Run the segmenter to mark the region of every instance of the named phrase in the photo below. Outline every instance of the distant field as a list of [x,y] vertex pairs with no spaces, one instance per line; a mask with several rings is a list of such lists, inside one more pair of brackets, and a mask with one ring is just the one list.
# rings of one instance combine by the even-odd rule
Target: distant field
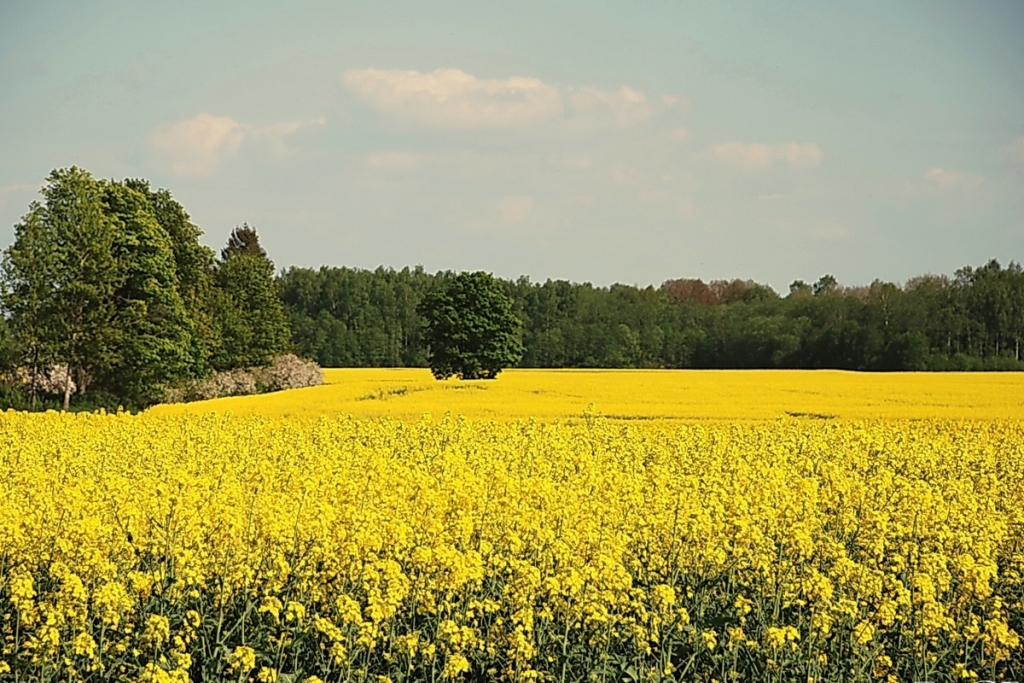
[[839,371],[709,370],[507,370],[494,381],[435,381],[426,369],[327,369],[323,386],[258,396],[226,398],[188,404],[156,406],[149,411],[158,414],[229,412],[238,415],[258,414],[270,417],[333,415],[417,419],[428,413],[437,417],[448,412],[478,419],[508,419],[531,418],[550,420],[578,417],[592,404],[597,414],[620,420],[760,420],[780,417],[868,419],[879,418],[1024,419],[1024,373],[863,373]]

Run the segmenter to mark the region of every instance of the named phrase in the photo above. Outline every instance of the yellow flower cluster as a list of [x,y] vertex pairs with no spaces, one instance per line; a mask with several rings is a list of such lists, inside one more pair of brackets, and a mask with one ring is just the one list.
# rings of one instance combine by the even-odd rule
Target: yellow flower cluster
[[1024,423],[1013,421],[838,421],[783,418],[764,422],[724,423],[614,422],[588,414],[569,422],[323,418],[315,419],[176,415],[0,414],[0,681],[192,680],[281,681],[604,680],[787,680],[941,680],[958,672],[996,680],[1024,667],[1019,633],[1024,617]]

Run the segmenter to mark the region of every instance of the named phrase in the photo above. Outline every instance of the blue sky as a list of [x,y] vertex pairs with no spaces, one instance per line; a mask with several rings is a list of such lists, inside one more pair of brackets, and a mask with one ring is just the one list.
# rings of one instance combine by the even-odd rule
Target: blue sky
[[48,2],[0,1],[0,233],[2,247],[51,168],[78,165],[101,177],[143,177],[172,191],[217,248],[242,221],[255,226],[276,265],[412,266],[493,271],[498,276],[651,285],[672,277],[752,278],[784,292],[791,281],[833,273],[842,284],[865,284],[876,278],[899,281],[924,273],[950,273],[961,265],[1024,259],[1024,3],[884,2],[809,3],[565,2],[470,3]]

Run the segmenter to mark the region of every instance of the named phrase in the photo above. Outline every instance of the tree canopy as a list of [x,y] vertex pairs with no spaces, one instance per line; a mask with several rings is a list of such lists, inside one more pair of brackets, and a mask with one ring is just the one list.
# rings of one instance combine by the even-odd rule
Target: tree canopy
[[4,311],[0,355],[8,374],[17,370],[33,393],[44,384],[51,392],[58,377],[64,408],[68,410],[72,394],[110,395],[120,403],[142,406],[159,400],[170,387],[208,375],[213,369],[224,370],[267,364],[291,348],[290,334],[273,266],[260,245],[256,231],[247,225],[234,229],[218,262],[213,250],[198,242],[202,232],[167,190],[153,191],[145,179],[99,180],[81,168],[54,169],[36,201],[15,228],[14,242],[4,251],[0,271],[0,298]]
[[425,339],[428,346],[428,362],[435,377],[442,380],[456,375],[461,379],[494,379],[503,368],[517,364],[522,355],[522,346],[518,336],[520,323],[513,311],[513,300],[506,295],[501,286],[490,274],[479,271],[462,273],[440,281],[437,287],[427,293],[417,309],[425,322]]
[[43,201],[33,202],[27,214],[15,228],[15,241],[5,252],[3,262],[4,304],[10,315],[13,334],[24,355],[24,361],[35,373],[48,364],[59,363],[66,367],[63,405],[67,408],[75,377],[83,388],[97,375],[116,370],[124,361],[116,351],[122,331],[116,325],[118,310],[115,295],[124,283],[126,275],[119,242],[120,221],[109,213],[106,201],[106,187],[84,170],[73,167],[51,173],[42,191]]
[[[498,281],[520,322],[523,354],[518,367],[831,368],[862,370],[951,370],[1024,369],[1019,347],[1024,325],[1024,276],[1019,265],[991,262],[981,267],[961,269],[955,276],[927,275],[900,284],[877,281],[867,286],[845,287],[828,274],[809,284],[797,280],[784,297],[765,285],[746,280],[671,279],[657,288],[618,284],[607,287],[557,280],[533,283],[527,278]],[[328,367],[363,366],[427,366],[427,342],[417,304],[453,272],[427,273],[421,268],[366,270],[324,267],[317,270],[290,267],[279,278],[297,350]]]
[[221,347],[213,356],[213,366],[220,371],[234,367],[267,365],[274,356],[287,352],[291,345],[291,335],[277,283],[274,278],[274,266],[259,243],[255,230],[246,226],[234,229],[215,269],[215,276],[217,304],[215,318],[220,331]]

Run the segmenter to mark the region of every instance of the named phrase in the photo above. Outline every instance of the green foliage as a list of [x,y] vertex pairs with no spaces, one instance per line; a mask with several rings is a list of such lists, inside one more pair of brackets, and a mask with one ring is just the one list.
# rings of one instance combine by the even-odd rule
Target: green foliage
[[323,267],[318,270],[290,267],[279,280],[290,323],[293,341],[303,354],[328,367],[426,367],[427,359],[421,338],[422,320],[415,308],[435,279],[420,267],[398,271],[381,268],[372,271]]
[[17,350],[13,336],[6,318],[0,315],[0,376],[10,372],[17,366]]
[[[811,285],[796,280],[784,298],[766,286],[742,280],[704,282],[696,279],[669,280],[659,288],[622,285],[604,287],[560,281],[532,282],[527,278],[501,283],[522,323],[523,367],[840,368],[855,370],[969,370],[1024,369],[1018,350],[1024,324],[1024,277],[1015,263],[1004,269],[995,263],[976,269],[963,269],[956,278],[929,276],[912,279],[904,286],[877,281],[867,287],[847,288],[826,275]],[[327,367],[360,366],[426,366],[425,339],[419,335],[418,302],[452,273],[427,274],[422,270],[323,268],[318,270],[290,269],[280,279],[296,349]]]
[[417,309],[425,321],[425,339],[429,348],[429,362],[433,375],[441,380],[455,375],[461,379],[493,379],[505,367],[516,364],[522,356],[522,345],[517,335],[520,324],[513,311],[513,301],[505,294],[500,283],[486,272],[465,272],[441,281],[438,287],[427,293]]
[[[117,342],[120,332],[116,323],[117,305],[114,295],[123,278],[115,250],[119,226],[108,216],[104,198],[104,186],[86,171],[73,167],[52,171],[42,192],[44,202],[34,202],[21,222],[15,226],[15,242],[5,251],[3,264],[4,304],[10,315],[12,328],[24,351],[26,364],[35,368],[55,362],[67,366],[80,387],[86,387],[91,379],[115,366]],[[64,395],[64,409],[68,407],[71,390],[70,380]]]
[[246,222],[241,227],[236,227],[229,236],[227,245],[221,252],[221,261],[229,261],[233,256],[246,255],[253,256],[262,259],[268,259],[267,254],[259,242],[258,235],[254,228],[249,227]]
[[[7,377],[4,391],[26,394],[25,401],[41,409],[49,406],[46,393],[56,391],[53,376],[63,388],[63,409],[70,409],[73,393],[76,406],[145,405],[159,400],[169,388],[204,378],[215,368],[226,370],[267,363],[290,348],[290,335],[272,267],[253,230],[245,226],[234,231],[220,263],[212,250],[198,242],[202,233],[167,190],[153,191],[146,180],[98,181],[86,171],[74,168],[53,171],[38,200],[15,228],[15,242],[3,253],[2,298],[6,315],[0,333],[0,360]],[[12,406],[19,402],[8,396],[3,402]]]
[[820,278],[812,287],[813,296],[819,296],[832,294],[837,292],[839,288],[839,284],[835,277],[830,274],[826,274]]
[[166,386],[193,373],[202,358],[196,331],[179,293],[175,258],[170,235],[160,226],[147,196],[124,183],[109,183],[104,186],[108,214],[118,227],[114,250],[119,266],[119,282],[114,294],[117,309],[114,324],[118,331],[115,362],[102,379],[102,385],[115,394],[142,404],[158,400]]
[[[274,279],[274,266],[260,246],[255,231],[247,227],[235,229],[227,247],[222,252],[222,260],[216,265],[213,319],[219,331],[221,345],[212,355],[212,366],[220,371],[243,367],[267,365],[275,357],[288,351],[291,344],[289,324],[282,303],[278,286]],[[244,234],[244,246],[238,249],[234,242]]]
[[193,355],[194,364],[189,373],[190,377],[202,377],[209,372],[209,356],[220,344],[219,332],[214,325],[212,312],[214,283],[213,274],[216,255],[213,250],[198,241],[204,232],[193,223],[182,205],[174,199],[167,189],[152,191],[147,180],[127,179],[124,185],[145,195],[160,226],[168,235],[174,258],[178,294],[192,323],[190,333],[196,338],[189,344],[194,348]]
[[43,202],[35,202],[16,229],[14,242],[4,255],[4,304],[9,314],[19,365],[35,372],[54,364],[70,367],[68,382],[62,407],[69,409],[72,390],[85,395],[92,387],[133,403],[144,404],[158,399],[165,386],[193,372],[201,357],[193,324],[179,294],[173,239],[157,220],[147,187],[131,181],[124,183],[97,181],[86,171],[73,168],[53,171],[43,192]]
[[[146,180],[98,181],[82,168],[53,170],[39,200],[30,205],[0,263],[0,290],[5,316],[0,325],[0,372],[67,378],[62,404],[118,401],[142,406],[159,399],[166,389],[206,378],[213,372],[265,365],[291,349],[326,366],[432,366],[437,376],[492,377],[507,366],[546,367],[840,368],[862,370],[1022,370],[1021,341],[1024,336],[1024,269],[1014,262],[1004,269],[997,261],[961,269],[953,277],[923,276],[899,285],[877,281],[860,289],[844,287],[828,274],[811,285],[797,279],[786,297],[750,280],[669,280],[659,288],[565,282],[498,281],[483,273],[427,273],[422,269],[291,268],[278,278],[255,230],[245,224],[233,230],[219,260],[214,251],[198,242],[202,232],[168,190],[152,190]],[[34,394],[25,399],[41,407],[49,399]]]

